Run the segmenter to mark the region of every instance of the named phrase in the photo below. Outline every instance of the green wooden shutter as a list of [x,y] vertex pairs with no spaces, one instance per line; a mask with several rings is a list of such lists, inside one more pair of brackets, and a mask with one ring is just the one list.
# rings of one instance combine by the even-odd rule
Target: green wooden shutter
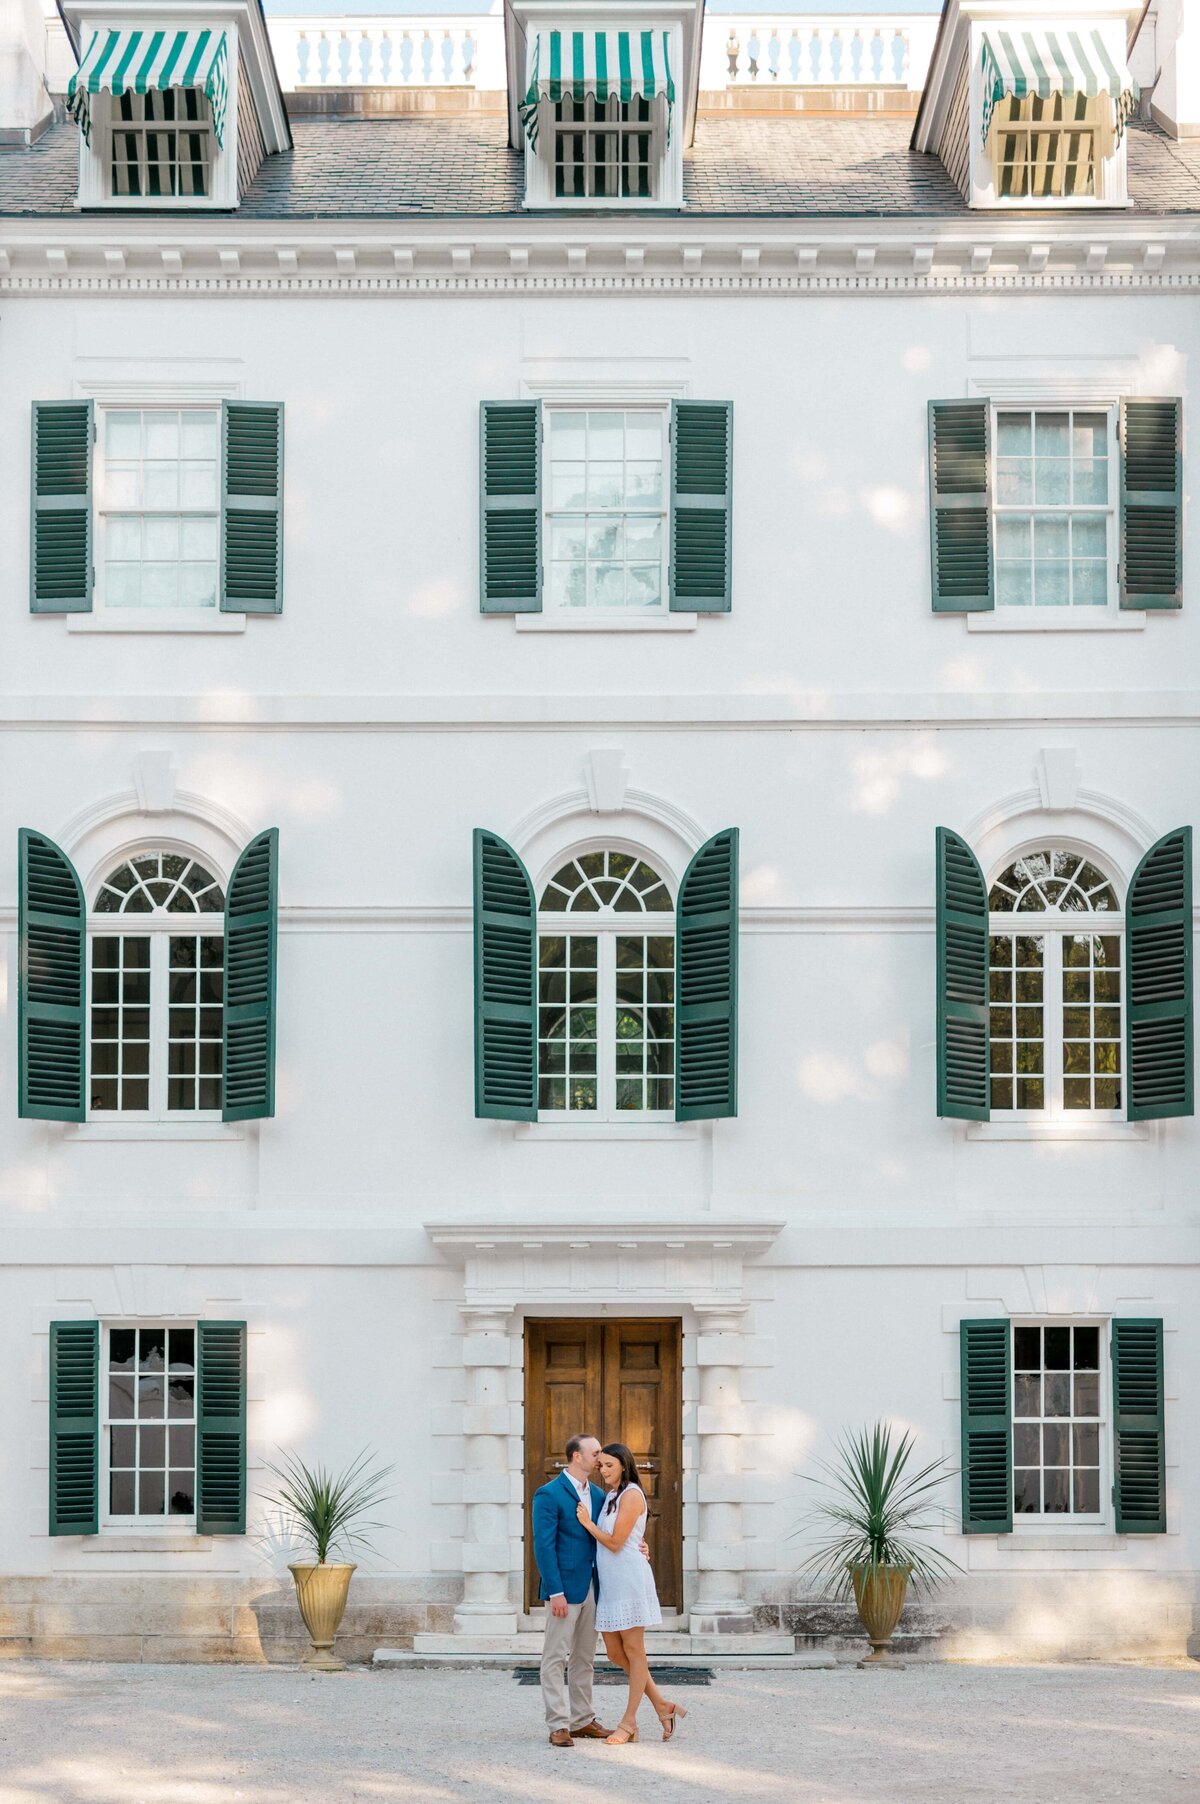
[[675,985],[676,1121],[734,1117],[737,1111],[738,866],[739,834],[735,827],[712,836],[693,856],[681,884],[677,907]]
[[537,1117],[537,948],[535,900],[529,877],[519,856],[498,836],[477,828],[473,835],[474,996],[475,1031],[475,1113],[478,1118],[534,1121]]
[[501,614],[542,611],[541,476],[542,409],[541,402],[500,402],[481,403],[481,512],[480,535],[481,571],[481,612]]
[[246,1326],[245,1322],[201,1321],[197,1329],[196,1522],[198,1534],[244,1534],[246,1505]]
[[85,1000],[86,915],[82,889],[72,863],[52,841],[26,828],[19,831],[18,1113],[21,1118],[83,1122],[86,1113]]
[[50,1378],[49,1527],[51,1536],[96,1534],[98,1530],[99,1496],[99,1323],[94,1321],[52,1321],[49,1348]]
[[672,403],[670,569],[669,606],[672,611],[730,611],[732,543],[731,485],[732,481],[732,402],[676,401]]
[[950,829],[936,829],[937,1112],[939,1117],[987,1121],[990,1117],[989,967],[988,898],[980,866],[968,844]]
[[1112,1324],[1112,1353],[1114,1410],[1114,1498],[1117,1533],[1166,1533],[1165,1430],[1162,1320],[1116,1318]]
[[227,1121],[268,1118],[274,1115],[277,960],[278,829],[268,829],[251,841],[237,860],[227,893],[224,956],[223,1078],[223,1119]]
[[223,469],[220,610],[271,615],[282,611],[283,529],[283,404],[226,401],[222,403]]
[[928,410],[930,513],[933,612],[989,611],[994,608],[993,532],[991,506],[990,403],[983,399],[930,401]]
[[1120,607],[1143,609],[1174,609],[1182,606],[1182,508],[1181,403],[1179,399],[1122,399],[1120,414],[1121,477],[1120,508]]
[[34,403],[32,415],[31,544],[30,608],[35,614],[91,611],[93,584],[92,509],[92,451],[94,436],[94,409],[92,401]]
[[962,1497],[962,1528],[964,1533],[1008,1533],[1012,1528],[1011,1327],[1006,1318],[961,1321],[960,1328]]
[[1192,828],[1184,826],[1162,837],[1140,861],[1130,885],[1126,905],[1126,985],[1127,1113],[1130,1121],[1193,1115],[1194,1109],[1193,1049],[1192,900]]

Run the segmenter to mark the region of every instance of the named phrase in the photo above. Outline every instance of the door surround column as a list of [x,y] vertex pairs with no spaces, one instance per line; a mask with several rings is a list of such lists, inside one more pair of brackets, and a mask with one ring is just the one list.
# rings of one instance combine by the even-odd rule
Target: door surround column
[[512,1550],[508,1528],[510,1489],[508,1444],[510,1413],[508,1393],[511,1309],[470,1304],[460,1307],[464,1322],[463,1361],[466,1371],[467,1400],[463,1411],[465,1532],[462,1547],[463,1597],[454,1614],[453,1628],[456,1635],[513,1635],[517,1630],[517,1606],[511,1591]]
[[753,1613],[743,1597],[743,1530],[741,1492],[741,1441],[743,1410],[741,1390],[746,1304],[696,1305],[695,1313],[699,1320],[697,1347],[700,1393],[698,1414],[699,1460],[697,1487],[700,1520],[698,1585],[688,1624],[692,1634],[752,1633]]

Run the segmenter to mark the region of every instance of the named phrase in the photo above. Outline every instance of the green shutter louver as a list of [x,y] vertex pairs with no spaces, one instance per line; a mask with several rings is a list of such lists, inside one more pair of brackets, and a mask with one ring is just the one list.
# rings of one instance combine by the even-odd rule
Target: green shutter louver
[[1114,1410],[1114,1498],[1117,1533],[1166,1533],[1165,1424],[1162,1320],[1116,1318],[1112,1324],[1112,1354]]
[[246,1326],[245,1322],[203,1321],[197,1325],[196,1521],[197,1533],[233,1535],[245,1533],[246,1509],[246,1427],[247,1359]]
[[282,611],[283,507],[283,404],[224,401],[222,405],[223,453],[223,485],[220,552],[221,560],[220,607],[222,611],[268,614]]
[[92,401],[34,403],[32,413],[31,542],[30,608],[35,614],[91,611],[93,583],[92,504],[92,452],[94,437],[94,409]]
[[1192,957],[1192,828],[1184,826],[1164,836],[1142,857],[1130,885],[1126,903],[1126,1023],[1128,1119],[1143,1120],[1193,1115],[1194,1109],[1194,1025]]
[[939,827],[936,832],[937,1109],[938,1117],[987,1121],[990,1117],[989,973],[988,895],[981,870],[971,848],[953,831]]
[[480,428],[481,506],[480,537],[481,573],[480,608],[485,613],[537,612],[542,605],[541,489],[542,415],[541,402],[482,402]]
[[537,1119],[537,949],[535,900],[529,877],[519,856],[498,836],[477,828],[473,835],[475,1113],[478,1118],[533,1121]]
[[1132,609],[1173,609],[1182,606],[1182,517],[1181,400],[1174,399],[1127,398],[1120,403],[1121,482],[1120,499],[1120,606]]
[[1011,1327],[1006,1318],[961,1321],[960,1328],[962,1509],[962,1533],[1007,1533],[1012,1531]]
[[676,1121],[734,1117],[737,1113],[738,871],[739,834],[735,827],[712,836],[692,857],[679,890],[676,923],[675,1047],[676,1067]]
[[71,861],[45,836],[21,828],[18,840],[19,888],[18,951],[18,1036],[19,1052],[18,1113],[21,1118],[66,1121],[85,1120],[85,990],[86,914],[82,889]]
[[261,832],[241,853],[233,872],[227,892],[224,956],[223,1075],[223,1120],[228,1121],[269,1118],[274,1115],[277,964],[278,829]]
[[99,1494],[99,1323],[95,1321],[57,1321],[50,1324],[49,1360],[50,1378],[49,1535],[94,1535],[98,1532]]
[[928,411],[930,514],[933,612],[987,611],[994,608],[993,530],[991,509],[990,404],[988,399],[930,401]]
[[676,401],[672,403],[671,440],[670,610],[677,611],[730,611],[731,604],[732,517],[731,512],[732,452],[732,402]]

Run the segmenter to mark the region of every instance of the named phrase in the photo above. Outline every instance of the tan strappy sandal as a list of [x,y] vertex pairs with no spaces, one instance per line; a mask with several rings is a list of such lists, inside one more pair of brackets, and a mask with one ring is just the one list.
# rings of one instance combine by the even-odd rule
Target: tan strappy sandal
[[672,1703],[666,1715],[660,1715],[659,1719],[663,1729],[663,1742],[669,1741],[672,1737],[675,1730],[677,1718],[686,1718],[688,1713],[687,1708],[677,1703]]
[[635,1743],[640,1739],[636,1726],[630,1728],[620,1724],[606,1739],[606,1745],[613,1745],[620,1746]]

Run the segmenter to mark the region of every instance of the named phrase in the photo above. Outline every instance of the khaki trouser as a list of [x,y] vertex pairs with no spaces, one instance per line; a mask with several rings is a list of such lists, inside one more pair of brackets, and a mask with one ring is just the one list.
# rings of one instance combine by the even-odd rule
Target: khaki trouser
[[[569,1604],[566,1617],[555,1617],[547,1599],[544,1643],[540,1669],[542,1695],[547,1725],[551,1731],[582,1728],[595,1719],[592,1697],[596,1643],[594,1590],[579,1604]],[[569,1666],[569,1714],[563,1670]]]

